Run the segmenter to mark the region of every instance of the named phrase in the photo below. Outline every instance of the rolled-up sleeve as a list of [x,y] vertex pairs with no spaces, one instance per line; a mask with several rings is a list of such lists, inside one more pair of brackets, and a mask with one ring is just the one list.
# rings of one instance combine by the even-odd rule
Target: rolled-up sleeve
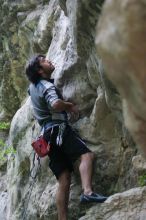
[[43,94],[45,99],[49,106],[50,104],[51,108],[55,102],[59,100],[60,100],[60,99],[56,91],[56,89],[54,85],[51,86],[43,91]]

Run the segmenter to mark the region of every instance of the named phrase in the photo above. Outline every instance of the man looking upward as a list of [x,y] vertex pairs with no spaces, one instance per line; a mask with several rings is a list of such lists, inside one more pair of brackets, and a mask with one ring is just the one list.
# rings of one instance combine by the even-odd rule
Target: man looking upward
[[94,154],[88,149],[86,145],[80,137],[74,132],[69,124],[68,125],[67,113],[74,114],[78,113],[77,107],[73,103],[66,101],[64,101],[62,96],[56,87],[55,87],[51,78],[51,75],[55,68],[51,62],[47,60],[45,56],[41,55],[37,55],[30,59],[26,66],[26,74],[28,78],[31,83],[29,87],[29,94],[30,94],[35,116],[39,124],[44,130],[44,136],[49,142],[50,134],[47,132],[49,127],[53,127],[57,125],[60,126],[63,122],[66,126],[62,136],[64,141],[59,146],[56,142],[57,134],[53,135],[53,140],[50,145],[52,145],[50,155],[49,153],[50,161],[49,166],[52,171],[56,177],[59,184],[56,196],[56,200],[59,220],[67,220],[67,214],[69,195],[71,179],[71,174],[73,170],[73,166],[76,160],[80,158],[80,163],[79,168],[83,192],[80,198],[80,202],[84,203],[89,202],[104,202],[107,198],[107,197],[94,193],[92,187],[92,173]]

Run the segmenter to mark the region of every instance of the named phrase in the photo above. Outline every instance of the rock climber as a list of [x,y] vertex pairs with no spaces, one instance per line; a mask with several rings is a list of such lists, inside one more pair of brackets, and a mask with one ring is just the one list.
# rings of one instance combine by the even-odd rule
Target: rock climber
[[[68,123],[67,113],[78,115],[78,110],[76,105],[68,101],[63,100],[63,98],[58,89],[54,86],[54,81],[51,76],[56,67],[43,55],[35,55],[27,63],[25,71],[28,78],[30,82],[29,91],[34,111],[34,115],[37,120],[39,124],[44,130],[44,137],[48,142],[50,138],[50,127],[56,128],[58,125],[58,129],[54,129],[52,141],[51,143],[52,147],[49,156],[50,159],[49,166],[56,178],[58,182],[58,187],[56,195],[56,200],[58,215],[58,220],[67,220],[67,215],[69,196],[71,180],[71,174],[74,169],[74,164],[77,159],[80,159],[79,169],[81,180],[83,192],[80,197],[80,202],[83,203],[94,202],[101,203],[105,201],[108,197],[95,193],[92,188],[92,173],[93,167],[94,153],[88,148],[84,142]],[[56,139],[58,136],[59,129],[63,123],[65,126],[60,140],[60,144],[57,143]]]

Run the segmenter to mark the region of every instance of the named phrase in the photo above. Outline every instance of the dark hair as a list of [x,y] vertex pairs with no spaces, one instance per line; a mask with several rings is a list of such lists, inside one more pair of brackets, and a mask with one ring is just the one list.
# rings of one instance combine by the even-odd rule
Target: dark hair
[[25,72],[30,82],[34,83],[35,84],[38,82],[41,77],[38,73],[38,72],[41,68],[40,63],[40,59],[41,57],[45,58],[45,56],[40,54],[38,55],[36,55],[31,58],[26,65],[25,70]]

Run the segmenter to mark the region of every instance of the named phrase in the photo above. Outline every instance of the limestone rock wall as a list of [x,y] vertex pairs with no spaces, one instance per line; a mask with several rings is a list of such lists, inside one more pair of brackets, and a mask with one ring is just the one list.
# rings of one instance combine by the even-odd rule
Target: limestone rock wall
[[117,219],[122,220],[126,219],[133,220],[133,219],[136,220],[136,219],[145,220],[146,215],[145,202],[145,192],[146,188],[145,187],[143,188],[135,188],[128,191],[126,191],[122,193],[118,193],[110,197],[105,203],[100,206],[94,206],[88,210],[88,211],[84,217],[79,218],[79,220],[89,220],[87,219],[95,220],[99,219],[106,220],[113,220]]
[[[9,142],[17,151],[14,159],[9,157],[7,168],[7,183],[8,194],[6,211],[3,214],[5,219],[10,220],[50,220],[57,219],[57,215],[55,201],[55,195],[57,184],[55,179],[48,167],[49,159],[47,158],[41,160],[41,171],[39,168],[37,158],[35,161],[35,167],[33,170],[33,175],[38,174],[34,182],[29,174],[33,166],[33,155],[31,147],[32,131],[32,127],[35,123],[35,130],[33,135],[37,135],[40,128],[34,120],[30,99],[27,95],[27,87],[28,83],[24,76],[24,68],[26,60],[35,53],[44,53],[53,62],[56,68],[53,74],[56,86],[60,89],[65,100],[71,101],[77,104],[80,112],[80,117],[78,121],[73,124],[87,144],[96,154],[96,161],[94,165],[93,188],[97,191],[109,195],[126,190],[138,186],[138,176],[145,172],[145,168],[138,168],[138,165],[133,166],[132,159],[137,154],[137,148],[123,123],[123,118],[120,95],[113,85],[106,77],[102,60],[96,51],[95,46],[96,24],[100,15],[103,1],[87,0],[76,1],[68,0],[55,0],[45,1],[29,0],[19,1],[2,0],[0,18],[2,22],[2,51],[0,56],[2,67],[2,81],[0,82],[1,94],[0,98],[2,100],[0,108],[2,119],[9,118],[16,112],[12,120],[9,138]],[[106,206],[100,216],[97,212],[100,207],[98,204],[92,209],[91,205],[83,207],[79,204],[79,196],[81,192],[80,180],[78,170],[76,169],[72,179],[69,209],[69,219],[89,219],[88,215],[91,211],[94,219],[106,219],[107,211],[114,207],[112,214],[111,220],[117,216],[117,211],[120,211],[120,202],[118,208],[116,209],[111,198],[106,202],[111,204]],[[143,188],[138,190],[138,194],[143,192]],[[124,208],[119,215],[123,216]],[[135,215],[133,212],[133,220]],[[125,195],[130,195],[125,192]]]
[[122,97],[123,103],[123,109],[125,120],[126,125],[129,129],[133,137],[140,147],[140,148],[146,157],[146,153],[145,124],[145,108],[146,110],[145,101],[145,86],[144,82],[145,76],[145,57],[146,49],[145,38],[146,34],[145,27],[145,15],[146,1],[138,1],[134,0],[130,1],[118,1],[114,0],[110,1],[107,0],[104,6],[102,14],[98,26],[96,42],[98,52],[102,58],[107,74],[112,81],[116,86]]

